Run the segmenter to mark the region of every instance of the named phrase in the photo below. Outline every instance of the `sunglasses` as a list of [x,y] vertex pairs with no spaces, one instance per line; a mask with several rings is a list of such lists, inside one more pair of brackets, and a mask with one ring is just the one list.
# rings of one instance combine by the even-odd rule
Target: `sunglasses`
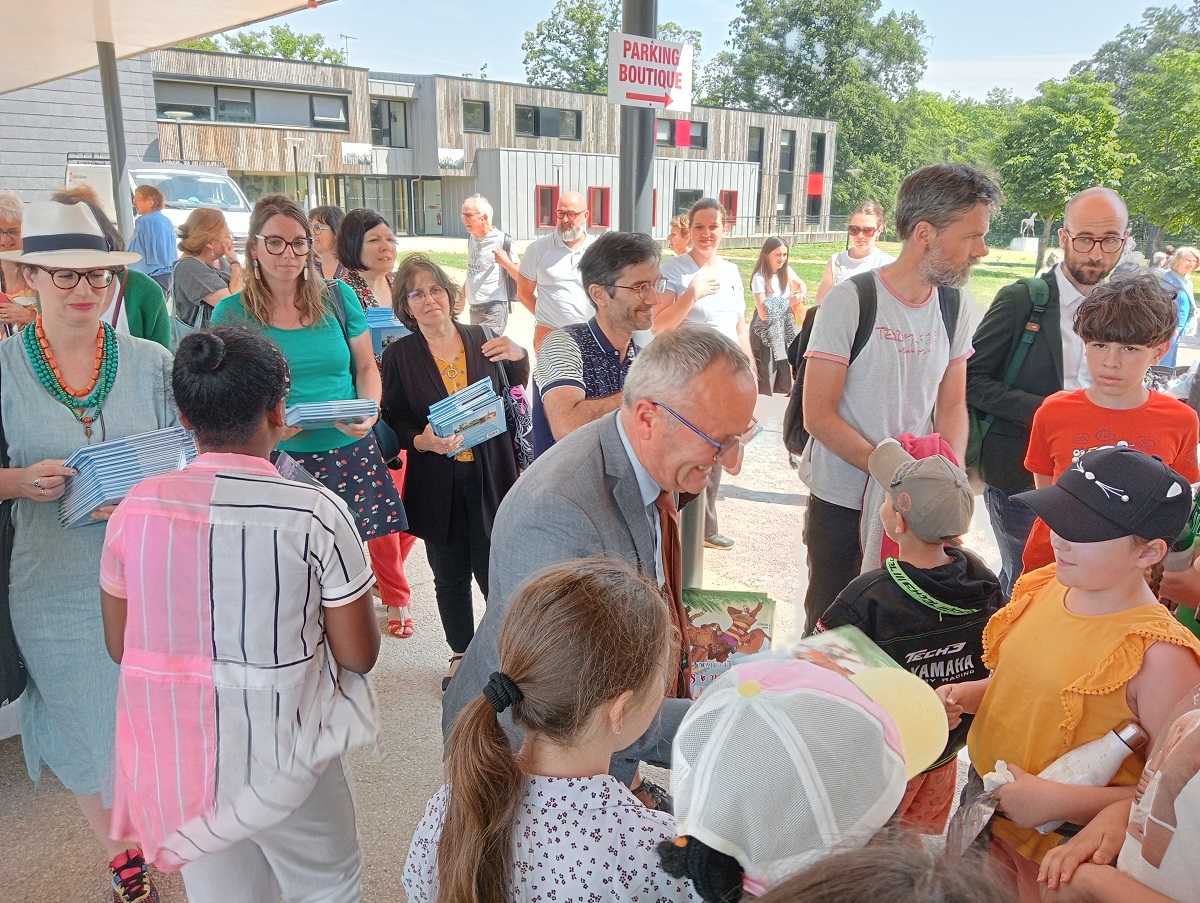
[[877,231],[877,227],[872,226],[872,227],[852,225],[848,225],[847,230],[850,236],[855,236],[862,235],[869,238],[875,235]]

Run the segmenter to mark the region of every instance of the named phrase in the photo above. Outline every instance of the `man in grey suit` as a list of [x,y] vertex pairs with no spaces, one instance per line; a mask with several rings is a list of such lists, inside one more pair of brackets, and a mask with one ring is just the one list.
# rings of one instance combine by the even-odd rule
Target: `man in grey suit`
[[[735,475],[740,470],[743,444],[755,434],[756,373],[736,344],[708,327],[682,327],[657,337],[635,360],[626,378],[622,408],[572,432],[535,461],[504,499],[493,524],[487,611],[443,699],[443,734],[447,737],[460,710],[480,693],[498,664],[498,639],[515,591],[527,577],[545,567],[579,557],[609,556],[626,561],[664,586],[666,575],[661,549],[663,529],[655,503],[661,493],[699,493],[716,463]],[[669,766],[673,736],[689,704],[687,699],[666,699],[658,718],[645,735],[613,759],[611,774],[629,784],[640,761]],[[516,744],[521,733],[505,715],[502,721]]]

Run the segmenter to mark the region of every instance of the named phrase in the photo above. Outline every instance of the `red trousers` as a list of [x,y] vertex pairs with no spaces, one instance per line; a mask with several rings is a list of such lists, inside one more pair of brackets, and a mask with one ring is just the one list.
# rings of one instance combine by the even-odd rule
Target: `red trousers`
[[[414,536],[401,532],[369,540],[367,545],[383,604],[389,607],[402,607],[410,604],[411,588],[404,569],[404,563],[416,541]],[[389,471],[402,497],[407,467],[397,471]],[[400,458],[406,462],[406,452],[401,451]]]

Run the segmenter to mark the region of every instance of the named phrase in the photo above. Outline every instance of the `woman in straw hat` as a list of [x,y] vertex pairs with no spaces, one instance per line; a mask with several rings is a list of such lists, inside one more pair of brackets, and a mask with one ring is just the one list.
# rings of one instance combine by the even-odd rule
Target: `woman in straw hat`
[[98,569],[108,508],[97,511],[92,525],[63,530],[59,523],[57,502],[72,471],[61,465],[79,447],[166,427],[178,422],[170,386],[172,357],[162,346],[118,333],[99,316],[115,270],[139,259],[137,254],[111,251],[89,207],[38,201],[28,206],[24,221],[23,250],[1,253],[0,258],[18,262],[25,281],[38,293],[42,313],[11,340],[0,344],[0,413],[8,444],[6,467],[0,470],[0,498],[15,500],[12,515],[15,532],[7,590],[16,640],[29,672],[21,709],[22,744],[30,777],[37,783],[46,764],[76,797],[93,830],[108,851],[116,901],[156,900],[140,852],[109,840],[117,667],[106,654],[98,594]]

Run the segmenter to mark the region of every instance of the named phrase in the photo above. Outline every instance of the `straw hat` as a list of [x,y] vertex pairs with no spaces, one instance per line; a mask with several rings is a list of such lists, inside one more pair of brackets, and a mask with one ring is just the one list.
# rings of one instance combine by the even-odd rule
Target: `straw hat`
[[91,209],[84,204],[63,204],[51,201],[40,201],[27,204],[22,226],[22,250],[0,253],[0,259],[14,261],[24,264],[82,270],[106,267],[122,266],[141,260],[141,254],[111,251]]

